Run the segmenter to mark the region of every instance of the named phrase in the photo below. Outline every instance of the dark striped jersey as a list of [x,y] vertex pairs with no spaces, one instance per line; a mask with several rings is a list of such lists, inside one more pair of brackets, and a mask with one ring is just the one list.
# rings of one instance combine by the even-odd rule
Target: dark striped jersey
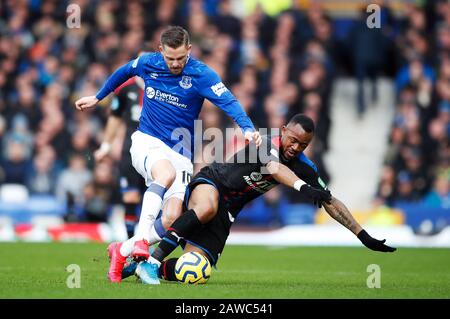
[[251,143],[238,152],[225,163],[214,163],[203,168],[200,172],[212,177],[213,181],[219,189],[221,197],[227,202],[232,213],[236,213],[246,204],[279,184],[272,175],[267,172],[266,165],[271,161],[280,162],[288,167],[302,180],[313,187],[326,189],[326,185],[319,176],[317,168],[314,163],[310,160],[302,153],[297,157],[288,161],[282,156],[281,143],[281,136],[272,137],[268,136],[263,136],[261,145],[258,149],[255,144]]
[[131,145],[131,135],[135,132],[138,127],[142,108],[144,90],[142,86],[139,85],[136,78],[131,78],[114,91],[115,95],[111,104],[111,114],[122,119],[126,125],[126,135],[123,144],[122,152],[129,152]]

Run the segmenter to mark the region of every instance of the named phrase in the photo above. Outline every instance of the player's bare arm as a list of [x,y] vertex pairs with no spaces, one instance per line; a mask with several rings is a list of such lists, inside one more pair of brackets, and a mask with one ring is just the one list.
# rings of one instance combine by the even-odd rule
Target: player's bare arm
[[325,209],[330,216],[352,232],[356,235],[363,229],[359,224],[354,218],[351,214],[346,206],[340,201],[337,198],[333,197],[329,203],[324,203],[323,205]]
[[293,187],[297,190],[302,192],[314,201],[314,204],[319,207],[323,205],[328,214],[337,221],[356,235],[365,246],[374,251],[388,252],[392,252],[397,249],[384,244],[385,240],[381,241],[371,237],[359,224],[354,218],[346,206],[336,198],[331,196],[331,193],[327,190],[312,187],[297,177],[297,176],[290,168],[283,164],[275,161],[270,161],[266,166],[267,169],[276,181],[289,187]]
[[375,251],[386,252],[394,252],[396,248],[385,245],[386,240],[378,240],[370,236],[359,224],[354,218],[346,206],[340,201],[333,196],[329,203],[324,202],[323,205],[328,214],[337,221],[345,227],[354,233],[363,244],[368,248]]
[[123,121],[120,117],[109,115],[108,119],[104,133],[103,141],[101,145],[94,153],[94,157],[96,161],[100,161],[106,157],[110,153],[111,149],[111,145],[120,127],[123,123]]

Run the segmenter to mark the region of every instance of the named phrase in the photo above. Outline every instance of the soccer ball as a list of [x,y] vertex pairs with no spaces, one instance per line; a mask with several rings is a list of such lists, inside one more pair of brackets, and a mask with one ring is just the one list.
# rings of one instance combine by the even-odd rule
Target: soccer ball
[[175,274],[177,279],[181,282],[187,284],[203,284],[207,282],[210,276],[211,272],[211,266],[209,261],[206,257],[201,254],[197,252],[189,252],[182,255],[177,261],[175,267]]

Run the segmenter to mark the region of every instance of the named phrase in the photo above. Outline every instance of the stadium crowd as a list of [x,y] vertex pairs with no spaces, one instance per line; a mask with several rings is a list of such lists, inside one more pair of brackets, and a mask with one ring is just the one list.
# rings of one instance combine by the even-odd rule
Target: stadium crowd
[[[295,113],[302,112],[313,118],[317,127],[316,137],[306,153],[316,164],[324,180],[328,182],[329,176],[321,156],[327,150],[330,124],[330,92],[336,75],[352,75],[360,80],[377,75],[375,70],[395,78],[398,95],[395,118],[390,137],[390,144],[376,197],[376,204],[393,205],[398,201],[425,201],[431,204],[449,208],[450,150],[448,141],[450,110],[450,4],[441,0],[423,7],[410,5],[403,18],[395,18],[387,8],[383,9],[383,29],[370,29],[361,26],[366,17],[354,23],[345,36],[338,37],[333,19],[314,1],[306,12],[298,8],[298,1],[280,1],[279,7],[269,10],[264,6],[251,7],[252,1],[243,1],[248,12],[244,19],[235,13],[234,1],[197,0],[183,1],[170,0],[158,1],[86,1],[23,0],[19,1],[1,1],[0,7],[0,184],[23,184],[31,194],[53,195],[68,205],[67,220],[105,221],[111,205],[120,202],[117,177],[117,164],[120,159],[120,137],[113,146],[113,156],[97,164],[92,155],[102,141],[102,131],[108,115],[110,99],[103,100],[101,106],[92,112],[77,112],[73,106],[75,100],[81,96],[94,95],[109,75],[119,66],[136,57],[142,48],[157,50],[161,30],[168,25],[182,25],[189,31],[193,46],[192,55],[203,61],[215,70],[241,103],[257,127],[278,128]],[[285,204],[296,205],[305,202],[295,192],[279,187],[265,195],[262,204],[272,208],[271,222],[279,222],[277,214]],[[208,101],[201,114],[204,129],[211,127],[228,128],[232,123]],[[81,28],[69,28],[66,24],[68,3],[78,4],[81,9]],[[226,142],[225,151],[227,157],[241,146],[242,138],[232,137]],[[360,94],[355,104],[362,115],[365,107]],[[196,171],[202,166],[205,154],[197,154]]]
[[411,6],[406,13],[406,18],[399,27],[399,32],[395,39],[395,47],[398,60],[396,74],[397,103],[395,107],[395,116],[390,133],[389,148],[385,157],[384,166],[377,194],[376,203],[397,206],[409,202],[421,203],[427,206],[450,209],[449,185],[450,181],[450,146],[449,141],[450,121],[450,3],[442,1],[429,1],[424,8]]

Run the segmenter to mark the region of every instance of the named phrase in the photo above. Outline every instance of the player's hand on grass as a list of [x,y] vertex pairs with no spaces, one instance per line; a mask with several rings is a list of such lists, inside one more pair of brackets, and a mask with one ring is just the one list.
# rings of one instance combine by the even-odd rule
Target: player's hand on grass
[[92,108],[96,106],[99,100],[95,97],[97,96],[86,96],[88,97],[83,97],[79,99],[75,102],[75,105],[76,109],[82,111],[86,109]]
[[321,209],[322,205],[322,202],[330,203],[332,197],[330,191],[319,188],[316,188],[311,186],[307,184],[305,184],[301,186],[300,191],[304,193],[308,198],[312,199],[314,205]]
[[262,141],[262,139],[260,133],[257,131],[253,132],[249,131],[246,131],[244,135],[246,140],[250,142],[254,141],[253,142],[259,147],[261,145]]
[[396,251],[396,248],[385,245],[386,239],[382,240],[378,240],[372,237],[371,237],[364,229],[359,232],[357,236],[360,241],[368,248],[375,251],[386,252],[392,252]]

